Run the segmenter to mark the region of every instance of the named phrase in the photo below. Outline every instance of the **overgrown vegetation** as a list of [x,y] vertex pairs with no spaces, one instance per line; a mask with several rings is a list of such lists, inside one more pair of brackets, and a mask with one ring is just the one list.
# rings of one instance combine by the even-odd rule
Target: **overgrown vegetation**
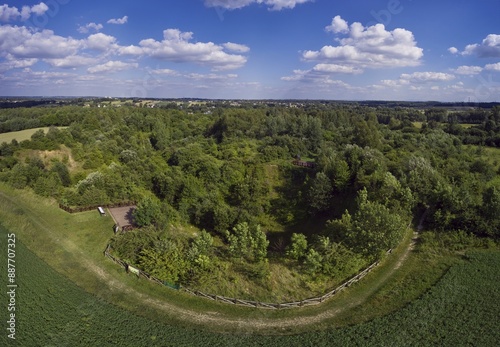
[[[55,198],[64,205],[77,206],[104,204],[131,200],[139,203],[134,219],[141,229],[112,238],[112,247],[117,256],[166,281],[183,284],[221,295],[267,300],[288,300],[319,293],[349,277],[399,243],[409,223],[427,210],[424,226],[442,233],[462,233],[497,239],[500,225],[500,181],[497,177],[498,163],[489,159],[483,145],[496,146],[500,123],[499,108],[453,111],[434,107],[423,111],[408,107],[372,107],[360,105],[310,102],[293,107],[256,103],[230,107],[209,103],[186,109],[175,105],[151,109],[132,107],[91,108],[70,106],[47,108],[21,108],[0,110],[0,130],[5,131],[49,125],[49,132],[37,131],[27,140],[0,144],[0,180],[18,189],[30,188],[42,196]],[[291,160],[299,158],[316,163],[312,168],[293,166]],[[195,233],[185,232],[188,226],[196,226]]]

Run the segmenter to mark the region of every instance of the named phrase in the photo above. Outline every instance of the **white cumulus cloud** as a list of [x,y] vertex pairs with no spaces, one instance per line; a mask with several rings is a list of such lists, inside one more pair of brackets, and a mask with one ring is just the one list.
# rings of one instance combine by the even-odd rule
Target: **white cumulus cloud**
[[453,71],[454,73],[462,75],[474,75],[478,74],[482,72],[483,68],[479,66],[461,66],[454,70]]
[[453,80],[456,77],[452,74],[445,73],[439,72],[417,72],[410,74],[402,74],[400,78],[401,80],[405,80],[414,83],[440,82]]
[[115,72],[129,69],[136,68],[138,67],[138,63],[127,63],[120,61],[108,61],[107,63],[95,66],[88,68],[88,72],[92,74],[98,73],[102,73]]
[[205,0],[205,6],[210,7],[219,7],[231,10],[233,9],[237,9],[245,7],[257,2],[256,0]]
[[249,47],[245,45],[228,42],[222,45],[228,50],[235,52],[242,53],[246,53],[250,51],[250,49]]
[[93,22],[89,23],[84,26],[79,26],[77,30],[81,33],[87,33],[91,30],[93,30],[97,32],[101,30],[103,27],[103,25],[101,24],[97,24]]
[[0,27],[0,56],[10,54],[17,58],[60,58],[75,54],[82,45],[80,41],[72,38],[55,35],[52,30],[34,31],[25,27],[12,26],[8,25],[4,25]]
[[180,74],[176,71],[171,69],[156,69],[151,71],[153,74],[160,75],[178,76]]
[[13,56],[9,54],[4,62],[0,63],[0,72],[2,72],[13,69],[25,68],[30,67],[37,63],[38,59],[34,58],[24,59],[17,59],[13,57]]
[[349,31],[349,27],[348,22],[343,19],[338,15],[332,19],[332,24],[328,26],[324,29],[328,32],[339,33],[348,33]]
[[500,35],[494,34],[490,34],[479,44],[473,44],[467,45],[465,49],[462,53],[464,55],[475,55],[482,58],[500,57]]
[[115,19],[111,19],[106,22],[109,24],[113,24],[122,25],[127,23],[128,21],[128,16],[123,16],[125,17]]
[[191,73],[187,75],[184,77],[191,79],[199,80],[220,81],[225,81],[225,80],[237,78],[239,76],[236,74],[228,74],[224,75],[216,74],[207,74]]
[[298,81],[303,80],[308,73],[310,73],[310,70],[303,70],[297,69],[293,71],[293,75],[291,76],[285,76],[281,78],[281,80],[288,81]]
[[296,5],[305,3],[313,1],[314,0],[267,0],[263,2],[269,6],[271,10],[279,10],[277,11],[284,9],[293,9]]
[[415,66],[420,65],[420,60],[423,56],[423,49],[418,47],[415,40],[412,32],[401,28],[394,29],[393,31],[387,31],[382,23],[367,27],[358,22],[354,22],[346,32],[345,30],[344,21],[339,15],[332,21],[337,23],[327,27],[326,30],[341,33],[346,33],[348,37],[337,40],[341,45],[333,46],[330,45],[322,47],[319,51],[310,51],[303,52],[302,56],[305,61],[317,61],[329,64],[336,64],[346,66],[353,66],[359,68],[381,68]]
[[77,55],[72,55],[64,58],[54,59],[44,59],[47,63],[54,67],[61,68],[73,68],[92,65],[92,64],[96,64],[98,59],[93,57],[89,57]]
[[[247,61],[246,57],[240,54],[231,54],[224,51],[225,47],[227,50],[228,44],[220,45],[210,42],[191,42],[193,36],[193,32],[182,32],[178,29],[168,29],[163,32],[163,40],[159,41],[152,39],[146,39],[139,42],[139,46],[133,46],[123,47],[119,49],[121,54],[137,55],[146,55],[158,59],[168,61],[183,63],[189,62],[209,66],[216,70],[233,69],[242,67]],[[236,48],[240,50],[246,50],[245,46],[232,43],[228,45],[232,51]]]
[[21,15],[17,7],[10,7],[6,4],[5,4],[1,6],[0,7],[0,21],[4,22],[8,22],[13,20],[17,20],[17,18]]
[[31,9],[31,13],[34,13],[39,16],[43,15],[49,8],[45,3],[41,2],[40,4],[32,6]]
[[486,70],[495,71],[500,71],[500,61],[499,63],[491,64],[487,64],[485,67]]
[[94,50],[101,51],[108,51],[115,48],[118,48],[117,41],[115,37],[101,33],[97,33],[89,36],[86,41],[86,44],[87,48]]
[[[415,72],[411,74],[401,74],[399,79],[392,80],[386,79],[381,81],[381,86],[393,88],[407,87],[413,90],[423,90],[428,88],[428,84],[449,82],[455,79],[455,75],[447,73],[439,72]],[[436,89],[436,85],[430,87],[433,87]]]
[[263,4],[267,5],[269,9],[275,11],[279,11],[283,9],[293,9],[296,5],[314,1],[312,0],[205,0],[205,5],[208,7],[218,7],[230,10],[238,9],[254,4]]
[[318,64],[312,69],[315,71],[331,73],[357,74],[362,73],[362,70],[354,67],[353,66],[349,66],[333,64],[326,64],[322,63],[324,64]]
[[50,8],[44,3],[42,2],[38,4],[31,7],[29,6],[23,6],[21,10],[16,7],[11,7],[6,4],[0,6],[0,22],[7,22],[20,20],[24,21],[28,19],[33,14],[40,16],[44,14]]

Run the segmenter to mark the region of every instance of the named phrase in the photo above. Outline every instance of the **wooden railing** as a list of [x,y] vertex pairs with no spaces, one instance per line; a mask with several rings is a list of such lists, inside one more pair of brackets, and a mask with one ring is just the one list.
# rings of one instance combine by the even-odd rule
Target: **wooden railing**
[[[204,293],[198,290],[195,290],[175,284],[171,284],[161,280],[141,270],[136,268],[113,256],[110,252],[111,248],[109,244],[104,252],[106,257],[123,267],[129,272],[138,273],[138,277],[143,277],[158,284],[166,286],[174,289],[183,291],[192,295],[219,302],[224,303],[255,308],[272,309],[282,309],[297,308],[321,304],[346,288],[359,281],[375,268],[379,263],[379,261],[375,262],[350,279],[334,289],[321,296],[292,302],[278,303],[271,303],[233,298],[217,295]],[[390,250],[386,253],[390,253],[393,250]],[[135,271],[130,271],[131,267]]]

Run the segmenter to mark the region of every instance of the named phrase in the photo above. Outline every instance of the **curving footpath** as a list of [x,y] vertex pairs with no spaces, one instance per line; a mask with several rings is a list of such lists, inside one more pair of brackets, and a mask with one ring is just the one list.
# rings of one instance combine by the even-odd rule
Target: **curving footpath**
[[[296,328],[317,327],[319,323],[335,317],[340,314],[364,303],[386,283],[408,257],[414,245],[417,234],[415,231],[413,240],[408,239],[405,249],[398,256],[398,260],[383,265],[385,271],[379,273],[376,280],[372,282],[369,288],[365,290],[353,300],[339,308],[332,308],[325,305],[323,310],[315,310],[310,313],[299,310],[300,314],[295,317],[276,317],[268,310],[249,309],[245,317],[235,318],[226,316],[219,312],[198,312],[188,309],[167,301],[158,299],[141,292],[134,288],[126,285],[123,281],[123,275],[109,271],[104,264],[93,259],[69,238],[63,238],[52,230],[50,221],[45,218],[39,212],[20,202],[18,198],[4,192],[0,188],[0,212],[2,204],[15,206],[23,211],[23,215],[28,218],[29,225],[22,228],[32,231],[20,230],[14,230],[15,223],[10,223],[6,219],[4,224],[14,232],[18,232],[22,238],[33,239],[32,228],[37,230],[38,238],[42,237],[46,243],[50,243],[72,254],[84,270],[79,273],[79,277],[90,276],[97,278],[110,291],[120,296],[124,295],[137,306],[148,306],[153,309],[163,311],[167,317],[173,317],[190,325],[206,326],[223,331],[230,327],[232,331],[249,332],[289,331]],[[49,254],[43,254],[28,243],[22,242],[53,268],[64,275],[84,289],[99,296],[99,291],[94,288],[86,288],[78,278],[72,278],[62,269],[57,266],[58,262],[53,260],[58,254],[50,254],[51,259],[47,258]]]

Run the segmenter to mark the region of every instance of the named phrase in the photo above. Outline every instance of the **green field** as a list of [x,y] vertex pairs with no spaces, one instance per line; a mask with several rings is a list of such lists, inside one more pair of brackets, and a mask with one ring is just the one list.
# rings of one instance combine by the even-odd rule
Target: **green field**
[[[112,233],[110,218],[101,218],[96,211],[70,215],[58,209],[54,204],[27,191],[16,191],[1,185],[0,189],[1,257],[6,260],[6,233],[15,231],[17,238],[16,258],[19,289],[17,299],[18,315],[17,346],[93,346],[98,344],[104,346],[203,346],[211,344],[219,346],[306,346],[310,345],[327,346],[334,340],[340,345],[416,345],[420,343],[459,346],[475,340],[474,345],[496,345],[500,340],[495,324],[500,310],[500,294],[496,282],[500,275],[500,251],[476,251],[463,258],[412,251],[404,263],[394,266],[390,258],[361,282],[321,306],[297,310],[275,311],[249,309],[220,304],[190,296],[126,275],[122,269],[103,257],[102,250]],[[4,289],[7,277],[6,262],[0,262],[1,283]],[[6,321],[7,313],[5,308],[0,317]],[[222,335],[212,331],[225,331]]]

